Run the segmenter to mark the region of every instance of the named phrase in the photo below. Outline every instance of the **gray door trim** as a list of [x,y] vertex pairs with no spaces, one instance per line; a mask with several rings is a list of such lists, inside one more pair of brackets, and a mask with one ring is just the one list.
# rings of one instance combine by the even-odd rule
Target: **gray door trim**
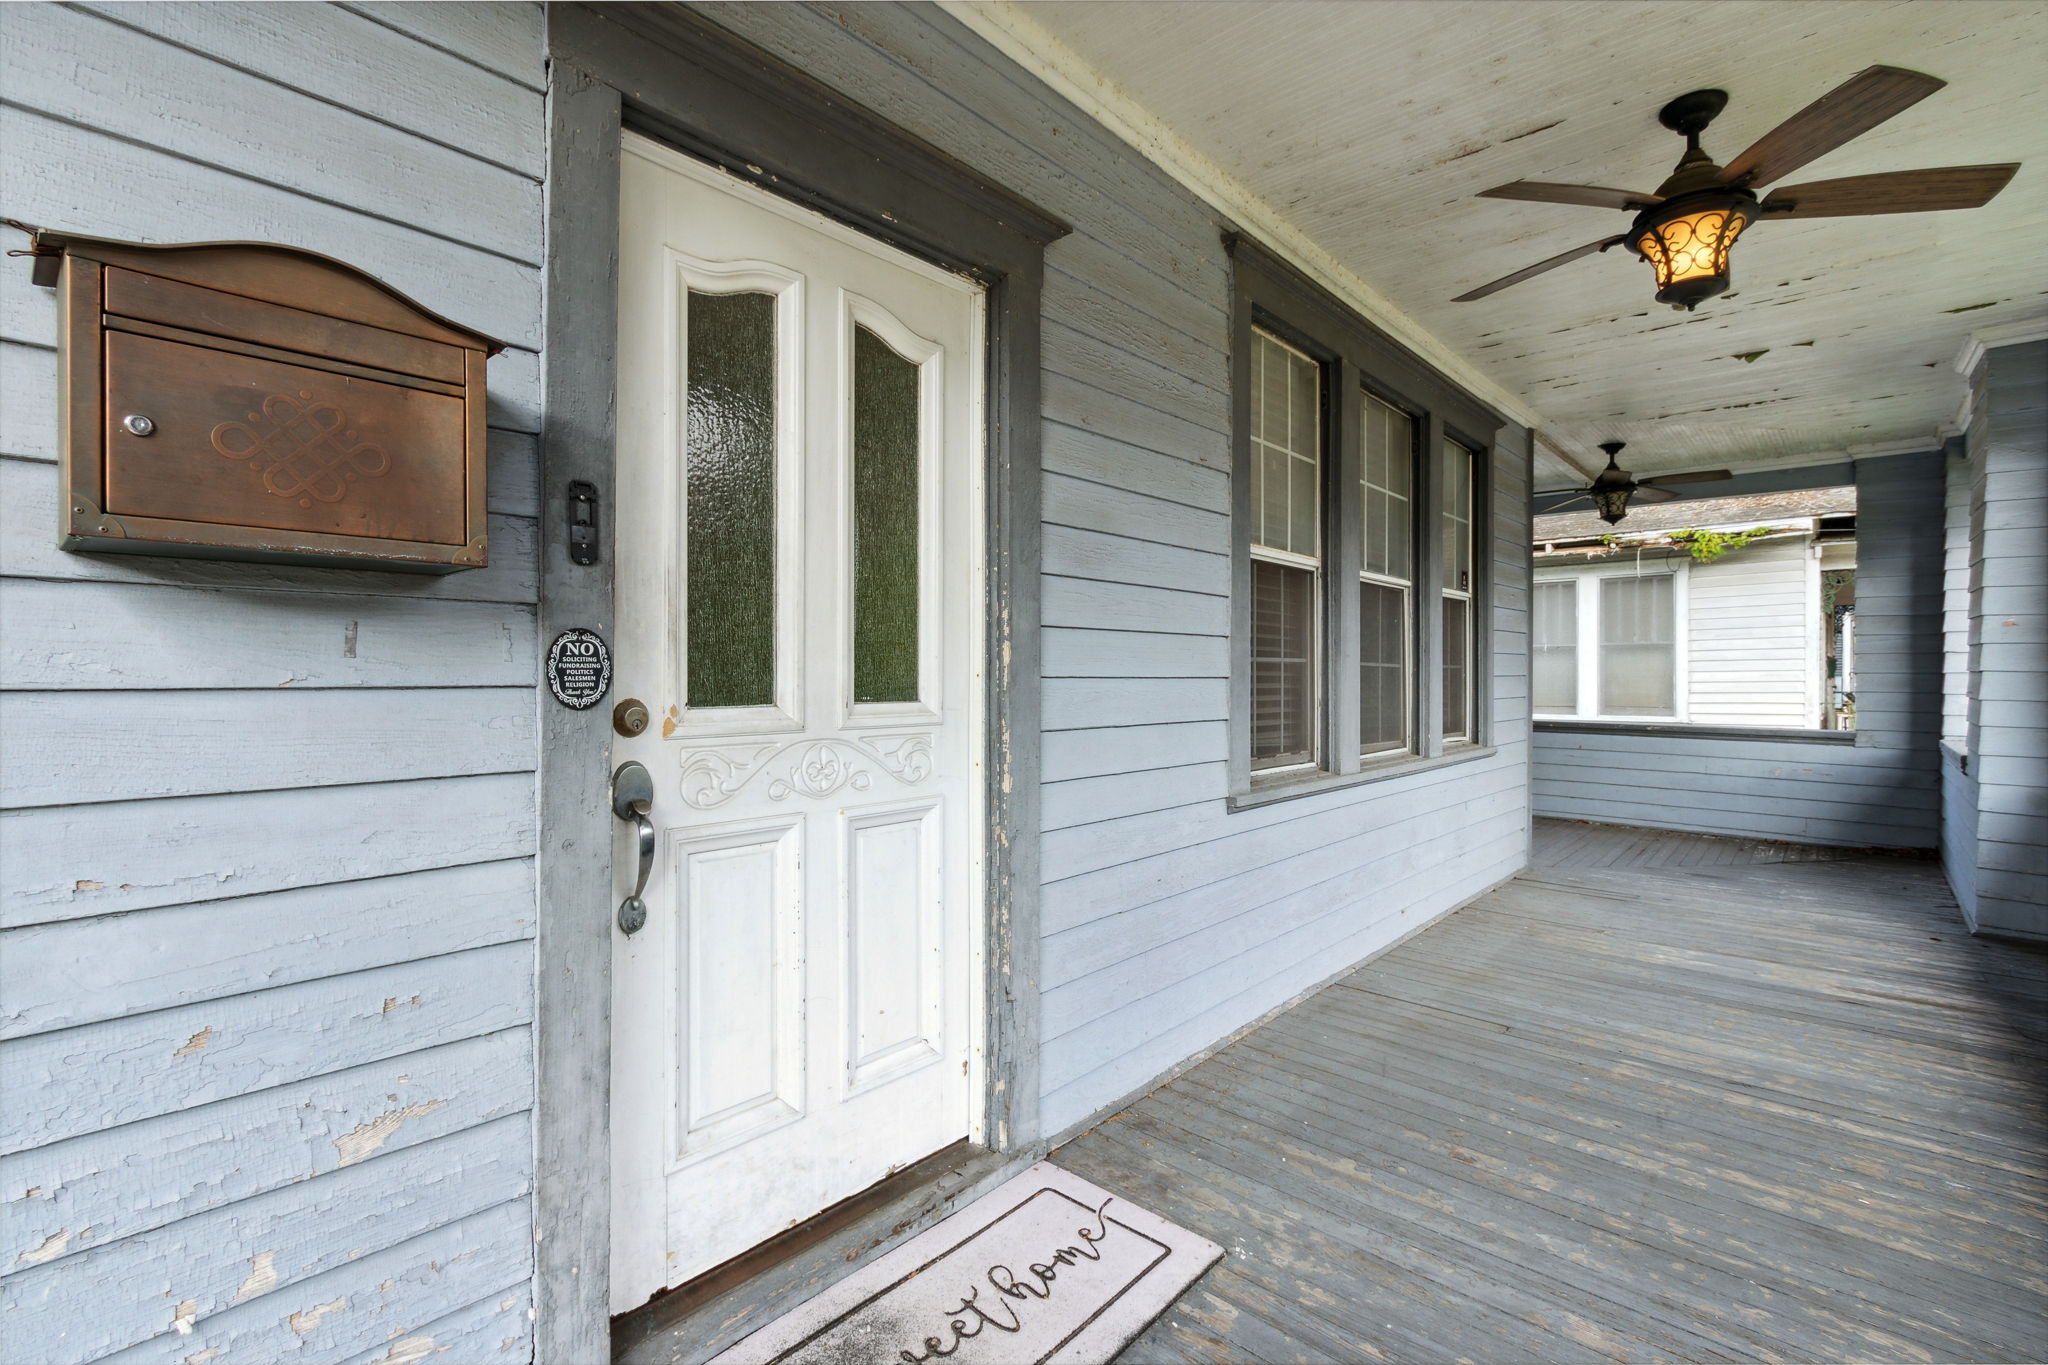
[[[630,127],[988,286],[988,619],[987,1132],[996,1151],[1027,1154],[1040,1144],[1038,963],[1040,434],[1040,309],[1044,246],[1069,231],[1065,224],[772,55],[675,5],[549,6],[550,98],[541,603],[542,638],[575,625],[610,634],[613,619],[612,506],[620,131]],[[610,750],[608,711],[571,712],[542,698],[536,997],[536,1359],[560,1365],[608,1361],[610,991],[614,823],[605,798]],[[602,504],[600,564],[583,568],[568,563],[563,489],[571,479],[595,484]]]

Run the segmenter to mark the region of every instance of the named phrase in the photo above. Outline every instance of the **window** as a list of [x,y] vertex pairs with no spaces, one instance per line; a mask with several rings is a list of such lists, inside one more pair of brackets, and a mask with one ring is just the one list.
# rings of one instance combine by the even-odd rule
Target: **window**
[[1251,420],[1252,590],[1252,765],[1259,770],[1312,764],[1316,756],[1319,663],[1318,632],[1323,478],[1321,368],[1317,362],[1265,332],[1254,332]]
[[1577,589],[1571,581],[1537,582],[1533,596],[1531,683],[1532,708],[1539,713],[1576,713],[1578,700]]
[[1406,750],[1410,745],[1410,604],[1414,570],[1412,561],[1415,422],[1408,414],[1368,393],[1363,399],[1359,629],[1360,753],[1374,754]]
[[1233,240],[1238,346],[1234,370],[1232,684],[1230,712],[1232,801],[1252,804],[1403,771],[1458,751],[1483,752],[1487,727],[1488,565],[1487,452],[1502,422],[1339,304],[1246,242]]
[[1442,519],[1439,536],[1443,558],[1441,656],[1442,686],[1442,736],[1448,740],[1470,739],[1472,679],[1472,451],[1446,440],[1440,450]]
[[1599,580],[1599,693],[1601,714],[1615,716],[1675,716],[1676,649],[1674,576],[1667,574],[1650,574],[1641,576],[1605,577]]
[[1666,563],[1655,568],[1631,565],[1605,571],[1554,572],[1534,584],[1532,622],[1531,707],[1538,717],[1669,721],[1685,719],[1684,690],[1684,566]]

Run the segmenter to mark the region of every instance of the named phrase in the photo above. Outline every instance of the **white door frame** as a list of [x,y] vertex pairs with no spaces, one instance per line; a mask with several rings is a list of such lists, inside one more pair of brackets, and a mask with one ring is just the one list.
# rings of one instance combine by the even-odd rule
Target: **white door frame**
[[[941,266],[968,272],[988,284],[986,443],[986,822],[986,1130],[989,1149],[1028,1160],[1045,1150],[1038,1122],[1038,891],[1040,303],[1046,245],[1071,229],[1032,204],[787,63],[681,8],[551,6],[542,515],[526,536],[538,561],[541,639],[578,627],[612,638],[611,515],[620,131],[629,125]],[[611,703],[571,712],[540,692],[538,912],[535,1015],[536,1359],[569,1362],[608,1360],[610,995],[605,983],[616,909],[612,887],[613,822],[608,801]],[[590,483],[599,499],[599,563],[577,566],[567,556],[569,482]],[[519,544],[523,528],[513,526],[500,544]]]

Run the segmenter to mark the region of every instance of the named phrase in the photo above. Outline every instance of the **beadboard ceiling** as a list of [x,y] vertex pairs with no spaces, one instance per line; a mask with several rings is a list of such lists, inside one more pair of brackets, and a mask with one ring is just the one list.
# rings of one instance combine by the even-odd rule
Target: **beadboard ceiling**
[[[1542,435],[1586,466],[1597,441],[1628,440],[1626,465],[1638,473],[1803,463],[1808,457],[1936,440],[1957,413],[1964,385],[1951,363],[1973,332],[2017,338],[2048,327],[2048,80],[2048,7],[2037,0],[1797,0],[1651,0],[1269,0],[1252,3],[1029,1],[972,7],[1106,108],[1149,116],[1475,368],[1536,411]],[[2027,163],[1992,205],[1973,211],[1756,224],[1735,247],[1733,291],[1688,315],[1655,303],[1649,267],[1619,247],[1472,304],[1449,302],[1465,289],[1627,226],[1620,211],[1475,199],[1478,189],[1521,178],[1651,190],[1670,171],[1684,144],[1653,121],[1662,102],[1691,89],[1718,85],[1732,96],[1705,144],[1724,163],[1779,121],[1871,64],[1901,65],[1949,80],[1949,87],[1790,177],[1802,181],[1951,164]],[[1539,486],[1576,478],[1551,453],[1539,451]]]

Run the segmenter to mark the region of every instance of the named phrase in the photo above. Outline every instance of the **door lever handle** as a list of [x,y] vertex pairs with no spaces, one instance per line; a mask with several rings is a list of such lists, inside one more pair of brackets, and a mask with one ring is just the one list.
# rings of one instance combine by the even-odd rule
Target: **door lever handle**
[[647,911],[642,896],[653,866],[656,846],[656,831],[648,815],[654,796],[654,788],[651,775],[644,765],[635,760],[619,764],[612,777],[611,802],[615,816],[634,825],[637,845],[637,876],[633,892],[621,902],[617,915],[618,927],[629,936],[645,926]]

